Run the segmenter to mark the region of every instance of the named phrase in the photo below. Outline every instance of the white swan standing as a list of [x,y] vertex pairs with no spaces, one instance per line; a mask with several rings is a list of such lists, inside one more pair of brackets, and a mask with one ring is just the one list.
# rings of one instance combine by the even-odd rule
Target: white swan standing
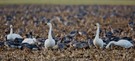
[[120,41],[115,42],[117,41],[113,41],[109,42],[109,43],[106,47],[106,48],[110,48],[108,47],[112,44],[122,47],[127,48],[129,48],[133,46],[133,44],[127,40],[118,40]]
[[49,27],[50,28],[48,34],[48,39],[45,40],[44,44],[45,48],[51,48],[55,46],[55,41],[52,37],[52,33],[51,35],[52,29],[52,24],[51,23],[47,23],[47,24]]
[[13,27],[14,26],[10,25],[10,34],[7,35],[7,40],[9,40],[14,41],[16,37],[17,38],[21,38],[23,37],[18,34],[14,33],[13,32]]
[[104,43],[105,44],[101,38],[99,38],[100,27],[99,23],[96,23],[97,28],[96,35],[93,41],[95,42],[93,42],[96,47],[99,48],[97,47],[103,48]]

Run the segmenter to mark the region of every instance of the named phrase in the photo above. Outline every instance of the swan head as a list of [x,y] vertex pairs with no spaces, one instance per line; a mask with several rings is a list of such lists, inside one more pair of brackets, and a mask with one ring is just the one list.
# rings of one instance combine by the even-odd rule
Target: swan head
[[99,23],[96,23],[96,26],[99,26]]
[[46,24],[49,26],[52,24],[49,22]]
[[10,25],[10,28],[13,28],[13,25]]

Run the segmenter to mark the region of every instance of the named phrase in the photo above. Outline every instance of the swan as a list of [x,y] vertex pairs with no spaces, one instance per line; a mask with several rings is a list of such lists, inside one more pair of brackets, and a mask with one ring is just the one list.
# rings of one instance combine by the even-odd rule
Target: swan
[[45,48],[51,48],[55,46],[55,41],[52,37],[52,33],[51,35],[52,29],[52,24],[51,23],[47,23],[47,24],[49,27],[50,28],[48,34],[48,39],[45,40],[44,44]]
[[31,35],[26,34],[26,38],[22,41],[22,45],[23,43],[34,44],[37,42],[36,38],[30,36],[33,36]]
[[133,44],[127,40],[120,40],[118,41],[117,42],[115,41],[108,42],[110,43],[106,46],[106,48],[110,48],[108,47],[112,44],[126,48],[129,48],[133,46]]
[[13,27],[14,26],[10,25],[10,34],[7,35],[6,39],[9,40],[13,41],[17,38],[21,38],[23,37],[18,34],[14,33],[13,32]]
[[99,38],[100,27],[99,23],[96,23],[97,28],[96,35],[93,41],[94,45],[97,47],[103,48],[104,43],[105,44],[101,38]]

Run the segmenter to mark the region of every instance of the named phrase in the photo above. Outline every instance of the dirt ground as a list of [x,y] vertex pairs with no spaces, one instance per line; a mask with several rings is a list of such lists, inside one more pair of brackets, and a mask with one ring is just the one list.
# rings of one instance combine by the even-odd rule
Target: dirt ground
[[[10,22],[10,24],[13,24],[14,30],[15,33],[19,33],[19,29],[22,29],[23,33],[20,34],[23,36],[30,31],[33,31],[35,36],[39,36],[42,38],[47,38],[48,30],[49,29],[47,25],[45,25],[46,18],[49,19],[53,19],[55,20],[52,21],[53,27],[53,36],[59,38],[63,37],[68,34],[72,31],[75,30],[80,31],[84,31],[87,33],[84,35],[77,35],[74,40],[81,41],[86,41],[89,36],[92,39],[94,39],[96,31],[95,23],[96,25],[97,21],[102,26],[100,26],[102,31],[100,35],[101,39],[104,36],[106,31],[117,30],[119,31],[113,35],[115,36],[122,37],[129,37],[133,39],[134,42],[135,40],[135,36],[134,27],[132,31],[131,26],[129,26],[129,22],[134,22],[135,24],[135,6],[120,6],[96,5],[1,5],[0,8],[0,25],[1,23],[0,30],[0,41],[5,41],[5,37],[6,33],[5,32],[9,31],[9,26],[6,22]],[[83,49],[75,49],[69,48],[71,47],[62,50],[58,49],[59,50],[46,50],[32,51],[28,49],[22,50],[18,49],[14,49],[8,48],[4,46],[5,47],[0,47],[0,61],[135,61],[135,48],[131,48],[127,49],[115,46],[115,47],[108,49],[98,49],[93,46],[91,48]],[[54,17],[61,17],[63,21],[59,21],[58,19],[54,19]],[[11,18],[7,18],[10,17],[11,15]]]

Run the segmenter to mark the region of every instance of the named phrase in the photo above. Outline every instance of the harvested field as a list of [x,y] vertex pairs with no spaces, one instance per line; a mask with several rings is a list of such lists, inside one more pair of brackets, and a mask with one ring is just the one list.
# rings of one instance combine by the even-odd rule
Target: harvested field
[[[9,31],[9,25],[12,24],[14,29],[14,33],[19,33],[20,28],[24,32],[20,33],[23,37],[24,37],[26,33],[30,32],[28,31],[33,31],[35,36],[39,36],[46,39],[48,34],[49,27],[46,25],[46,19],[50,19],[54,19],[52,22],[51,22],[53,26],[53,37],[56,38],[62,38],[68,34],[72,31],[76,30],[81,32],[82,31],[87,33],[82,35],[80,34],[76,35],[73,40],[80,41],[87,41],[89,37],[90,39],[94,39],[96,31],[96,29],[95,25],[97,22],[100,23],[101,30],[100,37],[103,38],[106,32],[109,31],[113,30],[117,30],[119,32],[114,32],[113,36],[122,37],[129,37],[135,41],[135,31],[134,33],[135,28],[135,24],[133,24],[133,28],[129,23],[131,22],[135,23],[135,6],[117,5],[1,5],[0,8],[0,25],[1,23],[0,30],[0,41],[6,41],[5,38],[6,33],[4,33]],[[111,48],[107,49],[100,49],[96,48],[93,46],[89,48],[83,48],[79,49],[71,47],[65,48],[66,49],[46,50],[42,49],[40,50],[34,51],[27,49],[22,50],[18,49],[8,48],[5,46],[0,46],[0,61],[49,61],[55,60],[58,61],[134,61],[135,59],[135,54],[134,47],[132,48],[127,49],[115,46]],[[59,21],[58,19],[53,18],[60,17],[61,17],[63,21]],[[10,20],[6,18],[11,17]]]

